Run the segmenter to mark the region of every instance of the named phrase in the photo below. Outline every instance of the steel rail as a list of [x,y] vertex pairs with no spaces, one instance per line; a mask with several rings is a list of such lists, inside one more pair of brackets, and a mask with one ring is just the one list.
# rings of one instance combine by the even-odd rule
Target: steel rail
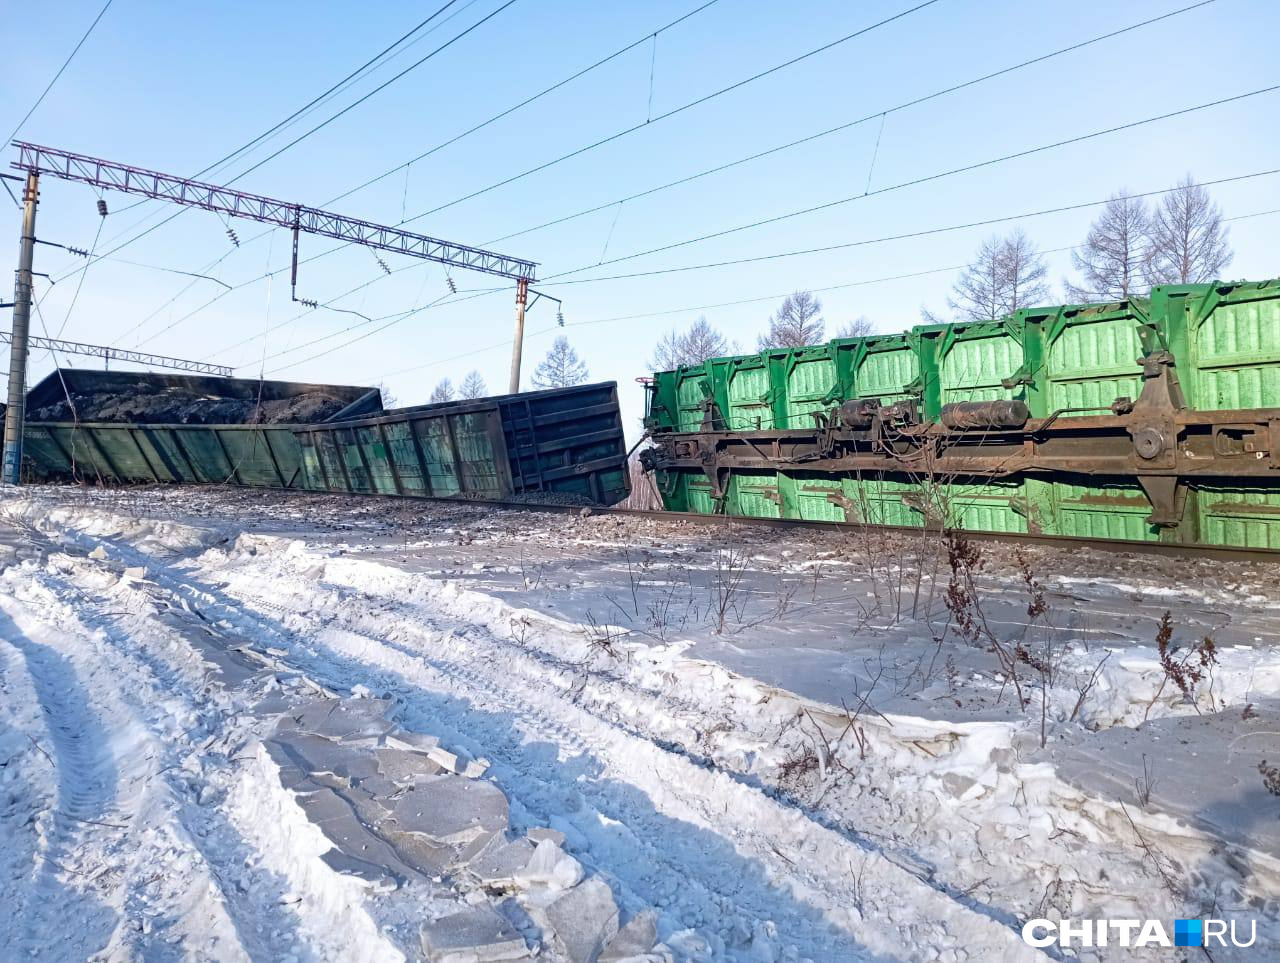
[[[292,495],[338,495],[450,503],[456,505],[473,505],[479,508],[556,513],[561,514],[589,513],[730,529],[734,527],[789,529],[855,533],[871,530],[905,535],[944,534],[945,529],[852,522],[693,513],[622,508],[614,506],[590,506],[535,502],[476,499],[455,496],[393,495],[378,493],[322,492],[296,489],[287,492]],[[1280,550],[1196,543],[1152,542],[1089,538],[1077,536],[991,532],[964,529],[964,537],[976,542],[1036,545],[1068,549],[1092,549],[1111,554],[1127,553],[1165,557],[1275,563],[1280,563]]]

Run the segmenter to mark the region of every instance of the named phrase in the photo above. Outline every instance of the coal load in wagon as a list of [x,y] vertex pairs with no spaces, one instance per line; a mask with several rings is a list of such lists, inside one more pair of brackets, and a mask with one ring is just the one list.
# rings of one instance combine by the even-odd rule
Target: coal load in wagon
[[369,415],[382,411],[381,395],[377,388],[147,373],[63,370],[46,377],[28,393],[23,452],[23,477],[38,481],[70,480],[94,484],[170,483],[226,483],[257,487],[302,488],[301,451],[291,427],[324,422],[327,418]]
[[28,399],[27,421],[39,423],[82,422],[128,424],[305,424],[326,421],[369,392],[369,388],[142,373],[63,370],[50,376],[33,389]]

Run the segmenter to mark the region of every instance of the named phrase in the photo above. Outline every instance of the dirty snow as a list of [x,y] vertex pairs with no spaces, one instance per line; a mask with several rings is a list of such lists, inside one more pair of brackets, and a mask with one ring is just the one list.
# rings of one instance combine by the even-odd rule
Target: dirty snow
[[[959,614],[945,604],[952,573],[943,548],[896,536],[767,531],[440,504],[212,489],[86,490],[28,487],[0,499],[0,903],[15,910],[0,937],[0,957],[60,960],[285,959],[1019,960],[1042,957],[1019,937],[1026,918],[1210,916],[1258,922],[1259,943],[1239,959],[1280,954],[1280,799],[1266,792],[1257,764],[1280,759],[1280,573],[1266,566],[1032,550],[987,549],[971,575],[972,606]],[[1165,671],[1171,660],[1199,676],[1183,689]],[[1082,948],[1082,959],[1119,958]]]

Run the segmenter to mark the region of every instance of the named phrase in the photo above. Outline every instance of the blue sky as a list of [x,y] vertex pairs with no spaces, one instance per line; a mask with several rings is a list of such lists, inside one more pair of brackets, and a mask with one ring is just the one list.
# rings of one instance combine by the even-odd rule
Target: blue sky
[[[886,332],[918,324],[921,304],[942,311],[955,273],[987,235],[1021,225],[1044,250],[1078,244],[1096,210],[1079,210],[809,255],[597,283],[557,284],[553,275],[872,190],[866,199],[558,279],[650,271],[907,234],[1167,187],[1185,174],[1211,181],[1280,167],[1279,91],[879,195],[879,188],[1279,83],[1274,54],[1280,7],[1265,0],[1221,1],[706,178],[491,245],[540,263],[541,289],[565,300],[563,333],[548,301],[530,311],[525,378],[558,332],[568,335],[596,378],[618,380],[630,430],[641,412],[639,376],[660,333],[703,315],[748,347],[786,291],[847,286],[820,294],[829,328],[863,314]],[[335,304],[377,318],[436,301],[437,305],[355,341],[387,322],[337,334],[362,318],[290,304],[287,271],[208,302],[225,288],[154,268],[210,272],[231,286],[289,265],[289,234],[244,222],[233,225],[243,245],[233,250],[218,216],[190,210],[114,256],[90,267],[77,298],[76,258],[41,246],[36,269],[63,279],[51,290],[38,286],[49,334],[81,340],[233,364],[240,375],[363,384],[385,381],[402,404],[422,403],[438,379],[479,369],[493,391],[505,389],[513,315],[512,290],[468,297],[494,279],[453,270],[461,296],[449,297],[444,267],[387,255],[388,278],[369,250],[351,247],[302,266],[298,293],[324,302],[365,284]],[[415,231],[477,245],[853,120],[1189,4],[1193,0],[939,2],[886,26],[530,177],[410,222]],[[441,4],[227,3],[195,5],[117,0],[22,133],[24,139],[168,172],[193,174],[271,126],[354,69]],[[912,7],[915,3],[720,0],[688,20],[518,112],[331,206],[345,213],[388,224],[428,211]],[[518,0],[487,23],[338,120],[236,183],[249,191],[319,206],[700,6],[699,0],[623,4]],[[0,128],[16,125],[101,7],[99,0],[66,0],[0,62]],[[1255,280],[1280,274],[1274,239],[1280,215],[1243,216],[1280,208],[1280,174],[1215,186],[1237,255],[1227,275]],[[459,0],[449,20],[338,98],[213,177],[224,182],[502,5],[505,0]],[[89,248],[100,225],[91,188],[45,179],[37,234],[52,241]],[[103,251],[174,212],[167,205],[111,195],[97,250]],[[1056,288],[1070,273],[1069,254],[1050,254]],[[333,242],[303,236],[303,256],[327,251]],[[52,370],[49,356],[33,353],[32,381]],[[18,211],[0,195],[14,238]]]

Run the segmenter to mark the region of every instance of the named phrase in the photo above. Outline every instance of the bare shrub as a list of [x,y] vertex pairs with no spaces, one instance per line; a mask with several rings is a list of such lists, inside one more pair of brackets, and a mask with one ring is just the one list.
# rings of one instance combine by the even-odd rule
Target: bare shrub
[[[950,616],[949,624],[954,624],[962,638],[970,645],[983,645],[996,656],[1005,684],[1013,684],[1020,708],[1025,710],[1030,701],[1024,696],[1017,666],[1025,659],[1019,653],[1026,646],[1021,642],[1011,646],[996,635],[989,624],[983,611],[976,577],[985,564],[981,549],[966,537],[962,531],[951,529],[944,534],[950,576],[944,601]],[[1025,658],[1029,658],[1031,653],[1027,650]]]
[[730,546],[728,549],[716,549],[709,588],[710,602],[710,613],[714,621],[716,634],[723,634],[731,613],[741,619],[742,593],[749,555],[742,546]]
[[587,621],[583,626],[583,631],[589,644],[593,650],[602,652],[612,658],[617,658],[619,654],[617,646],[623,636],[607,623],[598,623],[592,612],[588,612]]
[[792,788],[805,776],[819,769],[821,764],[814,748],[809,745],[796,748],[779,766],[778,773],[779,782],[787,787]]
[[1187,893],[1179,880],[1177,867],[1171,859],[1142,835],[1124,803],[1122,801],[1121,808],[1133,831],[1140,847],[1151,864],[1166,891],[1176,900],[1180,902],[1185,901]]
[[1272,795],[1280,796],[1280,768],[1274,765],[1268,764],[1266,760],[1262,760],[1258,766],[1258,770],[1262,776],[1264,787]]
[[1171,613],[1167,611],[1163,614],[1157,633],[1156,641],[1162,673],[1160,684],[1144,712],[1144,722],[1148,718],[1151,710],[1171,680],[1199,715],[1200,711],[1197,702],[1197,688],[1207,672],[1217,663],[1216,644],[1211,636],[1206,636],[1199,642],[1187,649],[1181,657],[1175,657],[1176,646],[1172,642],[1173,628]]
[[1155,777],[1148,757],[1144,752],[1142,756],[1143,766],[1143,774],[1135,778],[1134,782],[1138,802],[1144,809],[1148,808],[1153,790],[1158,781]]
[[527,617],[519,617],[510,620],[510,639],[521,647],[525,647],[528,639],[531,627]]
[[1069,719],[1073,721],[1078,717],[1087,699],[1089,693],[1095,684],[1112,652],[1107,652],[1094,668],[1092,672],[1082,685],[1078,686],[1078,696],[1071,713]]

